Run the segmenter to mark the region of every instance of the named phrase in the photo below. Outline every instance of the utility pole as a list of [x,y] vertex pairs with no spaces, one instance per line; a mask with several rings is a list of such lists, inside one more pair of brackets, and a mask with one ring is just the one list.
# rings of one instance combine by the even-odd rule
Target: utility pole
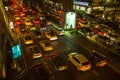
[[[0,49],[0,68],[1,70],[0,70],[0,78],[1,80],[6,79],[6,69],[5,68],[6,65],[5,65],[5,60],[3,59],[3,55],[6,55],[2,53],[2,49]],[[5,11],[4,11],[4,7],[3,6],[2,0],[0,0],[0,11],[1,13],[0,13],[3,16],[3,18],[5,18],[5,16],[3,16]],[[5,43],[2,43],[1,45]],[[0,23],[1,25],[2,23]],[[0,31],[1,33],[2,31]],[[2,26],[2,25],[0,27]],[[0,35],[2,35],[0,34]],[[1,36],[0,36],[1,37]]]

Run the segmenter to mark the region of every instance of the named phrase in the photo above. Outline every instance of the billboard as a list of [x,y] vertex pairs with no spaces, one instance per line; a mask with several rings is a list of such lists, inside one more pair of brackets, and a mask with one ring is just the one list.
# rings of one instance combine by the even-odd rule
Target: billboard
[[85,6],[89,6],[89,2],[84,2],[76,0],[74,0],[74,4]]
[[13,58],[16,59],[20,57],[21,55],[21,51],[20,44],[18,44],[13,46],[12,45],[12,50]]
[[74,12],[66,12],[65,17],[65,25],[64,29],[75,29],[76,16],[76,13]]

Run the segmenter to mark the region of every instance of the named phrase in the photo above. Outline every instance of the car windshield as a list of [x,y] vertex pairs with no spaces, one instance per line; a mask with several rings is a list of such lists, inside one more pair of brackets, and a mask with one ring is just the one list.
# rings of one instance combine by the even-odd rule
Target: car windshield
[[85,66],[91,63],[87,62],[85,62],[81,64],[84,66]]
[[31,40],[31,37],[30,36],[26,36],[25,39],[26,40]]
[[63,31],[63,29],[59,28],[58,27],[58,31]]
[[55,63],[57,67],[59,66],[63,66],[66,65],[65,61],[62,57],[58,56],[53,58],[52,59],[53,63],[54,61],[54,65]]
[[54,32],[50,32],[50,34],[51,36],[55,36]]
[[[35,69],[33,69],[35,73],[40,77],[41,76],[41,78],[47,76],[48,74],[42,64],[42,67],[41,65],[39,66],[40,65],[37,66],[33,68]],[[40,76],[39,76],[39,75],[40,75]]]
[[31,51],[34,53],[39,53],[40,52],[38,48],[39,47],[35,47],[31,48]]
[[45,41],[45,46],[48,47],[52,45],[48,42],[46,41]]
[[40,35],[42,34],[38,31],[34,32],[37,34],[35,35]]

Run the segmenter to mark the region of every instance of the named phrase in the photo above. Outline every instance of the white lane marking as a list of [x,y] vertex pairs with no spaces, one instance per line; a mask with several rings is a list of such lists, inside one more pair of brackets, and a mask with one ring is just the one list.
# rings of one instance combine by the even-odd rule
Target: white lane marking
[[93,72],[94,73],[98,76],[100,76],[99,72],[98,74],[94,69]]
[[70,47],[66,47],[68,51],[69,49],[70,51]]

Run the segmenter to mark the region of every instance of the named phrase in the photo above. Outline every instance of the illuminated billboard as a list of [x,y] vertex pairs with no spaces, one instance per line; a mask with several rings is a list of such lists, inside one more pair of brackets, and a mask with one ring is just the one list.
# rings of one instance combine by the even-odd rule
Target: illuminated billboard
[[65,25],[64,29],[75,29],[76,16],[76,13],[74,12],[66,12],[65,19]]
[[89,2],[83,2],[78,0],[74,0],[74,4],[86,6],[89,6]]
[[20,44],[18,44],[13,46],[12,45],[12,50],[13,58],[16,59],[20,57],[21,55],[21,51]]

